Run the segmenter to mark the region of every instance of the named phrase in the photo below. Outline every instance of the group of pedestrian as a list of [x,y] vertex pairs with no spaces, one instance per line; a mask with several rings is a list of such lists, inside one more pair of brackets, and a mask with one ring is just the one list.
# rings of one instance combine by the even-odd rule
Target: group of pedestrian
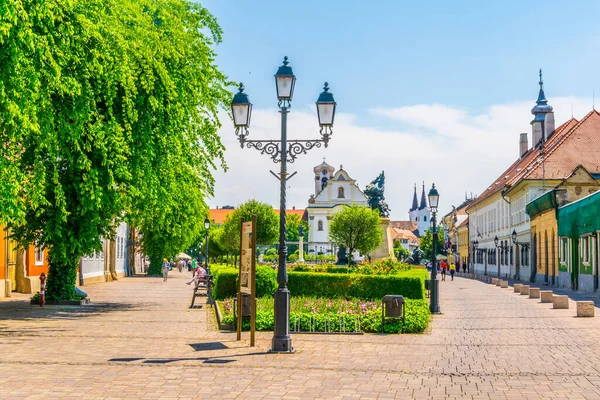
[[457,269],[456,270],[456,265],[453,263],[448,264],[445,260],[442,260],[440,266],[442,278],[442,281],[445,281],[446,276],[448,272],[449,272],[451,276],[451,280],[453,281],[454,275],[456,273]]
[[[206,266],[202,262],[199,266],[197,259],[195,258],[188,260],[181,258],[175,265],[181,274],[185,269],[192,273],[193,278],[188,284],[198,279],[202,276],[206,275]],[[163,282],[167,282],[169,270],[170,272],[173,267],[173,263],[169,262],[166,258],[163,261],[162,266]]]

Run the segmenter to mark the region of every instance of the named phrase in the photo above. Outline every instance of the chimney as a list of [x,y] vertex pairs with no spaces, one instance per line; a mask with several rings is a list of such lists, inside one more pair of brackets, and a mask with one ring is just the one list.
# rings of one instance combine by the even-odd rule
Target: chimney
[[555,130],[555,125],[554,114],[555,113],[551,112],[545,115],[545,136],[544,140],[546,140],[553,134]]
[[520,144],[519,142],[520,148],[520,157],[524,157],[523,156],[528,150],[528,134],[526,133],[521,133],[520,136]]

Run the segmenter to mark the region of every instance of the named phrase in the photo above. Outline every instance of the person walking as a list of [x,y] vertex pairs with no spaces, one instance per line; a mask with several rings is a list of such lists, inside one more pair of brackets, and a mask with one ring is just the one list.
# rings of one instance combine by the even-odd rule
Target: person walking
[[197,266],[197,260],[195,257],[192,261],[191,266],[192,275],[194,276],[196,274]]
[[166,282],[168,277],[169,268],[169,264],[167,259],[165,258],[163,261],[162,266],[163,282]]
[[455,271],[456,273],[456,267],[454,263],[451,263],[450,266],[450,271],[451,279],[453,282]]
[[448,266],[446,262],[444,261],[442,261],[440,265],[442,278],[442,281],[445,281],[446,274],[447,272],[447,268]]

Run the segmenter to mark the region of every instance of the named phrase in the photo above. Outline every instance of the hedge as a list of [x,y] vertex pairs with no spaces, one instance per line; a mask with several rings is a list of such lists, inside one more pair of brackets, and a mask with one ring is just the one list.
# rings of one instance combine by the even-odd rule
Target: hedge
[[288,287],[292,295],[334,298],[359,298],[367,300],[379,300],[388,294],[398,294],[410,299],[425,299],[425,289],[424,284],[426,273],[416,270],[396,275],[371,275],[326,273],[288,272]]
[[[211,272],[214,278],[213,297],[217,299],[222,299],[236,296],[238,283],[237,279],[239,273],[238,269],[229,266],[217,265],[216,268],[211,266]],[[266,266],[257,266],[256,289],[256,297],[272,296],[277,288],[277,280],[276,278],[277,272],[271,268]]]
[[[402,295],[410,299],[425,299],[425,293],[424,281],[429,278],[425,269],[407,271],[393,275],[372,275],[300,272],[288,271],[288,287],[293,296],[309,296],[329,298],[359,298],[367,300],[380,300],[384,295],[391,294]],[[223,299],[236,296],[238,269],[226,266],[210,267],[214,277],[214,285],[213,296],[217,299]],[[256,281],[257,297],[272,296],[277,288],[276,271],[267,266],[257,266],[257,277]]]

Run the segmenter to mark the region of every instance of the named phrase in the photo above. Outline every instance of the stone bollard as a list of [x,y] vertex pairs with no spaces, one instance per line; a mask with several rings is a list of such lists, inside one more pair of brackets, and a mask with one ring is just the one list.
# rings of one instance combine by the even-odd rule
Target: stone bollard
[[529,298],[531,299],[536,298],[540,298],[540,288],[530,288],[529,291]]
[[496,285],[498,279],[496,278],[492,278],[491,281],[492,284]]
[[520,293],[520,288],[522,285],[523,284],[519,284],[515,283],[514,286],[514,292],[516,293]]
[[576,302],[577,306],[577,317],[594,317],[594,313],[595,311],[594,306],[594,302],[592,301],[578,301]]
[[523,295],[529,295],[530,287],[529,285],[521,285],[520,290],[520,294]]
[[502,280],[500,286],[502,288],[508,288],[508,281],[506,280]]
[[553,292],[551,291],[540,291],[541,303],[553,303]]
[[568,309],[569,307],[569,299],[567,295],[553,295],[553,308],[556,309]]

